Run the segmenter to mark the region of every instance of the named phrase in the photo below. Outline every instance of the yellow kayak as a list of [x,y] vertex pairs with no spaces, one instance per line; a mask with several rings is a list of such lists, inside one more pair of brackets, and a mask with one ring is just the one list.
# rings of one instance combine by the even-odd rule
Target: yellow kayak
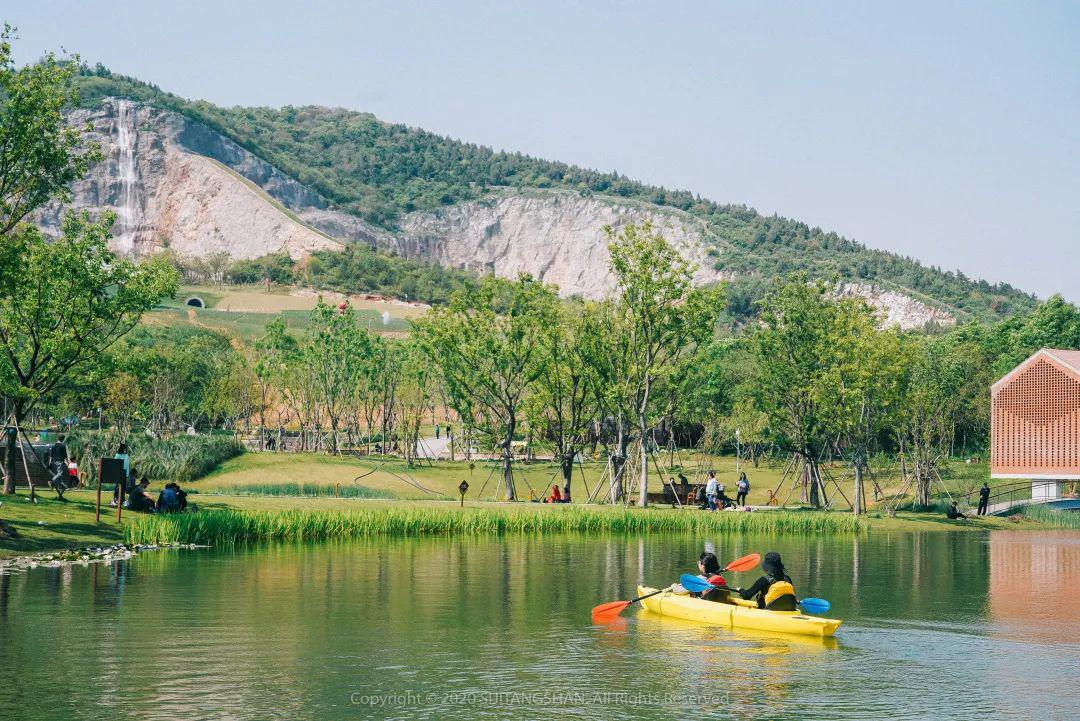
[[[728,627],[824,637],[832,637],[843,621],[805,615],[798,611],[785,612],[759,609],[753,601],[744,601],[733,594],[731,604],[704,600],[686,595],[676,594],[669,590],[642,600],[641,604],[649,611],[660,615]],[[658,589],[642,586],[638,588],[638,596],[652,593]]]

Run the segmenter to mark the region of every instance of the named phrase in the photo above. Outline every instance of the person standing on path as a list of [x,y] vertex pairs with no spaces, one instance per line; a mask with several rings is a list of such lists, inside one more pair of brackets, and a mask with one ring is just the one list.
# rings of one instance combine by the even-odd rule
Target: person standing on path
[[977,511],[977,515],[986,515],[990,493],[990,488],[987,481],[985,481],[979,491],[979,501]]
[[709,510],[713,511],[717,510],[716,498],[719,492],[718,484],[714,471],[709,471],[705,490],[707,505]]
[[741,472],[737,484],[737,491],[736,506],[745,506],[748,493],[750,489],[750,485],[745,472]]
[[67,487],[67,482],[70,475],[68,468],[69,458],[68,450],[65,443],[65,436],[59,435],[56,441],[49,449],[49,466],[51,475],[50,484],[56,493],[59,501],[66,501],[63,494]]

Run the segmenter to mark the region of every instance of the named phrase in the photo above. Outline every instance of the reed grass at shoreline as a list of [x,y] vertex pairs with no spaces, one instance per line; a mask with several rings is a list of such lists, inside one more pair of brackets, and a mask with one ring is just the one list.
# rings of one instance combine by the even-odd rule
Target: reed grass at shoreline
[[806,511],[776,511],[753,513],[716,513],[578,507],[533,509],[497,508],[432,508],[403,506],[333,510],[213,510],[187,514],[153,515],[137,518],[125,529],[128,543],[193,543],[213,545],[236,545],[269,541],[316,541],[376,536],[481,535],[569,533],[618,533],[639,534],[662,533],[762,533],[778,535],[851,535],[866,531],[866,521],[848,514]]

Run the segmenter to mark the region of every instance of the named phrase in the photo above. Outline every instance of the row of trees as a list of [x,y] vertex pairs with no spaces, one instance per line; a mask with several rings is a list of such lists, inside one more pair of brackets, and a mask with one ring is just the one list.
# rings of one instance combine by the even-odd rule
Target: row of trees
[[[820,506],[830,501],[821,461],[846,460],[856,480],[852,506],[859,512],[867,506],[863,478],[875,453],[900,454],[915,483],[917,501],[925,505],[944,462],[960,450],[981,453],[988,435],[988,388],[993,380],[1041,346],[1080,347],[1080,311],[1056,296],[1031,314],[990,326],[971,323],[936,335],[879,328],[876,312],[856,298],[834,299],[828,286],[799,275],[771,285],[760,304],[760,322],[735,335],[719,332],[715,323],[724,302],[719,289],[696,289],[689,283],[693,270],[652,227],[631,225],[608,233],[615,292],[608,301],[559,300],[552,288],[525,276],[513,282],[491,277],[458,290],[447,303],[418,321],[407,338],[385,338],[369,332],[348,308],[316,306],[304,333],[290,334],[280,318],[254,343],[244,344],[209,330],[187,327],[140,327],[124,339],[101,386],[77,388],[67,407],[101,403],[114,423],[128,429],[137,420],[159,433],[188,426],[257,430],[262,441],[289,428],[299,430],[301,449],[334,453],[350,447],[398,452],[413,462],[424,422],[453,414],[459,451],[476,443],[501,455],[507,497],[516,497],[512,467],[515,442],[525,439],[550,448],[569,480],[575,457],[586,444],[602,445],[611,462],[609,497],[616,502],[634,485],[642,503],[648,490],[648,455],[656,430],[688,429],[714,449],[733,445],[738,431],[743,450],[755,460],[764,450],[796,459],[806,502]],[[637,453],[634,479],[623,474],[632,450]]]

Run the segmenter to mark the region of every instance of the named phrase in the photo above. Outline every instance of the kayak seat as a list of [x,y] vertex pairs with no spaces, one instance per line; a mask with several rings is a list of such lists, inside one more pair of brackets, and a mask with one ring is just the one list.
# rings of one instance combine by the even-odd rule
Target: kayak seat
[[791,594],[784,594],[772,600],[765,608],[774,611],[797,611],[797,600],[795,596]]

